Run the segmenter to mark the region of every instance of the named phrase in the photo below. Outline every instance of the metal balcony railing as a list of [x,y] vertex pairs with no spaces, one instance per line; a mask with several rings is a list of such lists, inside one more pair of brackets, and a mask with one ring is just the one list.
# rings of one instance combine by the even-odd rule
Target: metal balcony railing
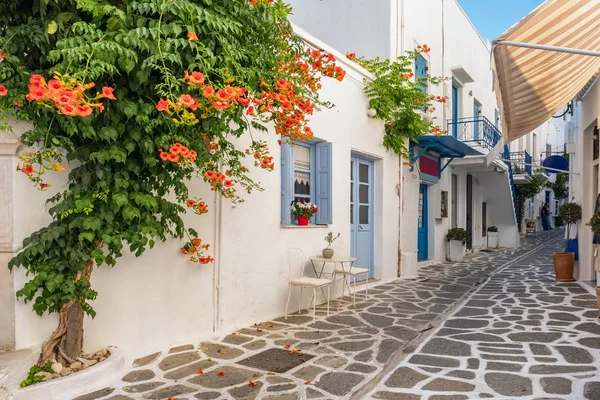
[[512,166],[514,174],[519,175],[523,175],[525,174],[531,176],[532,172],[532,158],[527,151],[523,151],[519,152],[510,152],[510,159],[513,161]]
[[[516,189],[514,181],[514,175],[512,165],[509,161],[505,161],[508,169],[509,185],[510,183],[511,193],[512,197],[515,220],[516,222],[518,219],[518,203],[516,193]],[[503,157],[505,160],[509,160],[511,158],[511,154],[508,145],[504,145]]]
[[458,140],[467,143],[477,144],[489,150],[490,150],[496,146],[500,140],[502,136],[501,132],[495,127],[493,123],[483,116],[478,116],[476,117],[472,117],[460,118],[456,120],[449,120],[447,121],[449,133]]

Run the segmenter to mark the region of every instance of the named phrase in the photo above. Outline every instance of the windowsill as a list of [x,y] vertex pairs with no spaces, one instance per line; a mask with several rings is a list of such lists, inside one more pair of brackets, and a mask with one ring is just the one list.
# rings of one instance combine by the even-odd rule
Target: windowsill
[[280,228],[283,229],[310,229],[327,228],[330,226],[328,225],[308,225],[304,226],[296,225],[280,225]]

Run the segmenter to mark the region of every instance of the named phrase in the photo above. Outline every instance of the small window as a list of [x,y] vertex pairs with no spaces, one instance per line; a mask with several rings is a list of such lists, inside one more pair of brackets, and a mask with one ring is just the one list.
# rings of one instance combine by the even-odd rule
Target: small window
[[293,150],[294,160],[294,200],[305,200],[315,202],[311,192],[312,179],[311,166],[312,168],[311,158],[315,155],[311,154],[314,152],[314,146],[296,145]]
[[332,214],[331,189],[332,184],[331,179],[331,143],[325,142],[312,143],[298,142],[293,145],[285,144],[281,145],[281,225],[292,225],[298,223],[291,213],[291,205],[293,201],[302,200],[312,202],[316,204],[318,211],[311,220],[311,224],[327,224],[332,223],[331,218]]

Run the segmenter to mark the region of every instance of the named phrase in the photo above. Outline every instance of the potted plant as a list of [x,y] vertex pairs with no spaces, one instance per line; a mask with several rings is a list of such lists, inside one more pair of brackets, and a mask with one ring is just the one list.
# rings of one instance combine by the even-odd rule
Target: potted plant
[[[591,218],[587,224],[591,229],[594,234],[594,243],[598,243],[598,239],[600,238],[600,213],[595,213]],[[596,290],[598,310],[599,314],[597,319],[600,319],[600,286],[596,286]],[[595,244],[596,249],[598,249],[600,245]],[[595,253],[596,257],[600,257],[600,254],[596,254]],[[597,270],[597,266],[595,269]]]
[[468,235],[466,230],[462,228],[453,228],[448,231],[446,238],[449,244],[449,260],[452,261],[459,262],[463,260],[465,252],[465,243],[466,245]]
[[322,250],[322,254],[324,258],[332,258],[334,254],[334,250],[331,247],[334,241],[338,239],[339,238],[341,234],[339,232],[335,237],[333,233],[334,232],[330,232],[326,235],[325,240],[328,244],[326,248]]
[[557,252],[553,254],[556,280],[560,282],[568,282],[576,280],[573,276],[575,257],[575,253],[573,252],[567,251],[569,246],[569,236],[571,225],[577,223],[581,218],[582,214],[582,210],[581,206],[575,203],[566,203],[560,206],[559,213],[560,216],[566,225],[568,239],[567,240],[565,252]]
[[318,210],[315,204],[311,202],[303,200],[296,200],[292,202],[292,214],[297,218],[298,226],[307,226],[310,219]]
[[495,226],[489,226],[487,230],[487,236],[488,248],[498,248],[499,244],[499,239],[498,228]]

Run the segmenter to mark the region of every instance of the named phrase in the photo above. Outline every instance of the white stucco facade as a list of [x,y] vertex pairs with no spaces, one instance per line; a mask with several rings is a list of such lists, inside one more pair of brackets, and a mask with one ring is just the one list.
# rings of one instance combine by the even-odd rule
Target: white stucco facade
[[[251,168],[253,176],[265,190],[245,196],[245,202],[237,205],[215,196],[202,181],[189,182],[190,192],[209,203],[209,214],[199,217],[193,214],[185,216],[186,224],[198,230],[203,241],[210,244],[215,263],[205,266],[190,263],[180,252],[181,243],[177,240],[160,243],[140,257],[125,253],[114,268],[104,267],[94,270],[91,282],[100,295],[93,303],[98,317],[85,319],[85,348],[91,350],[114,344],[126,350],[135,346],[137,354],[143,349],[153,349],[168,343],[193,343],[216,332],[229,331],[284,314],[288,289],[287,248],[301,248],[307,257],[319,254],[326,245],[324,238],[329,231],[341,233],[341,240],[350,246],[350,160],[352,155],[359,155],[373,162],[373,276],[384,281],[398,276],[399,158],[382,147],[383,123],[367,116],[368,101],[364,93],[364,81],[370,75],[352,63],[346,63],[343,55],[299,29],[309,43],[333,53],[348,72],[344,81],[324,80],[321,98],[336,104],[333,109],[325,109],[313,116],[311,126],[317,138],[332,143],[333,207],[333,223],[325,226],[285,227],[281,225],[281,175],[278,169],[271,173]],[[10,195],[0,206],[0,214],[7,223],[1,233],[0,269],[2,328],[0,339],[10,348],[39,346],[57,325],[56,315],[38,317],[29,305],[15,299],[14,292],[27,280],[21,269],[6,274],[8,260],[20,247],[22,239],[49,222],[45,200],[58,190],[64,189],[67,175],[55,174],[49,178],[54,185],[53,190],[42,193],[33,188],[23,174],[16,171],[17,159],[13,153],[0,156],[0,182]],[[281,159],[276,134],[263,135],[270,145],[277,167]],[[290,311],[298,310],[298,293],[293,293]],[[14,143],[17,136],[4,132],[3,137]],[[302,307],[308,307],[311,297],[305,294]],[[240,142],[240,148],[249,144]],[[312,271],[307,262],[306,271]],[[10,327],[4,321],[13,321]]]
[[[375,56],[393,58],[426,43],[432,50],[423,55],[427,63],[427,75],[449,78],[441,85],[428,87],[428,94],[447,97],[448,101],[445,106],[440,104],[432,115],[435,123],[445,129],[449,129],[446,121],[452,118],[454,107],[458,118],[474,117],[476,103],[479,108],[479,118],[486,117],[493,125],[496,120],[496,98],[493,92],[489,42],[481,38],[471,22],[455,0],[443,0],[426,2],[415,0],[375,0],[367,3],[371,9],[357,20],[355,15],[349,20],[361,35],[361,40],[355,41],[352,35],[341,35],[348,20],[324,17],[361,9],[367,2],[362,0],[333,1],[294,0],[294,21],[311,32],[319,32],[320,37],[335,44],[338,48],[369,58]],[[452,227],[467,228],[468,213],[472,232],[472,245],[475,250],[486,247],[486,227],[497,225],[500,232],[500,246],[513,247],[519,243],[509,178],[506,164],[493,160],[502,153],[503,145],[501,140],[493,149],[481,149],[484,155],[477,159],[454,160],[443,172],[438,182],[433,184],[423,181],[418,169],[411,170],[408,166],[403,166],[401,191],[402,208],[400,248],[401,254],[402,276],[410,278],[416,275],[419,259],[442,260],[446,258],[446,232]],[[427,250],[419,256],[418,219],[420,184],[427,183]],[[442,192],[448,197],[448,215],[442,218],[440,212]],[[472,182],[472,209],[467,213],[467,178]],[[374,17],[380,22],[371,29],[358,29],[368,24]],[[378,45],[389,43],[390,50],[386,56]],[[457,102],[453,102],[452,85],[458,88]],[[382,31],[388,27],[387,35]],[[483,207],[488,208],[484,216]],[[363,45],[366,39],[370,45]]]
[[593,234],[586,224],[595,212],[596,199],[599,192],[600,182],[599,172],[598,140],[594,138],[594,130],[598,125],[598,120],[600,116],[600,83],[597,78],[591,87],[584,89],[578,98],[573,100],[573,116],[568,115],[566,119],[566,127],[567,147],[569,148],[571,168],[576,174],[572,175],[570,181],[570,191],[569,198],[582,205],[582,220],[579,226],[578,238],[579,246],[579,258],[575,270],[575,275],[578,280],[598,283],[600,279],[600,273],[596,273],[594,269],[595,258],[594,253]]

